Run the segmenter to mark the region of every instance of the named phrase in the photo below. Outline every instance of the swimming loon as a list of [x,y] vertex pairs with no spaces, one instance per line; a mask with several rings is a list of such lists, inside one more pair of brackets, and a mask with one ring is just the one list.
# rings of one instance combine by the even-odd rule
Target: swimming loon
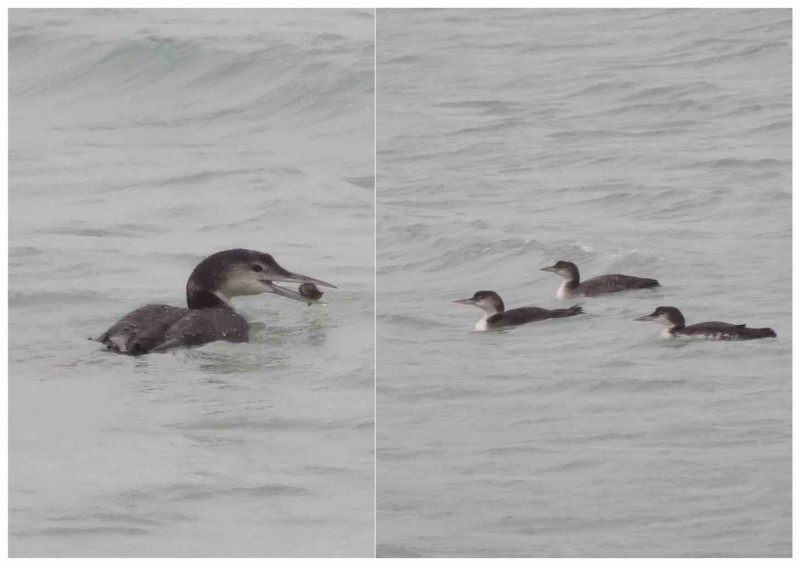
[[652,314],[633,319],[639,321],[652,321],[668,326],[661,331],[661,336],[669,338],[674,337],[684,336],[715,340],[739,340],[776,337],[774,330],[770,328],[747,328],[745,324],[738,325],[716,321],[699,323],[688,326],[685,325],[685,320],[681,312],[677,308],[669,306],[659,306]]
[[298,287],[298,292],[309,300],[307,304],[310,306],[314,303],[320,303],[324,305],[320,300],[323,294],[313,283],[303,283]]
[[578,305],[573,306],[567,309],[558,309],[552,310],[536,307],[525,307],[517,308],[506,311],[502,299],[495,291],[478,291],[470,298],[453,301],[459,304],[474,305],[483,310],[486,314],[475,326],[475,331],[480,331],[518,325],[554,318],[568,317],[583,313],[582,307]]
[[96,339],[113,352],[135,356],[182,346],[196,346],[215,341],[248,342],[249,328],[247,320],[235,311],[230,301],[233,297],[266,293],[273,293],[307,303],[309,298],[297,292],[275,285],[273,281],[300,281],[336,288],[332,284],[288,271],[281,267],[271,255],[253,250],[232,249],[213,254],[199,263],[190,275],[186,286],[187,308],[155,304],[143,306],[129,313]]
[[593,297],[602,294],[613,293],[628,290],[661,286],[657,280],[618,274],[612,274],[595,277],[581,283],[578,267],[573,263],[566,261],[558,261],[555,265],[540,269],[544,271],[553,272],[561,276],[564,280],[556,295],[557,299],[568,299],[582,296]]

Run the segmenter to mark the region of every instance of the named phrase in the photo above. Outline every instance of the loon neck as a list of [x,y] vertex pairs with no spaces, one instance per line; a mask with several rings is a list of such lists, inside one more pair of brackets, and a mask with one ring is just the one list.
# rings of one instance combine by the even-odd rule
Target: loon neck
[[227,308],[228,309],[232,309],[231,305],[221,297],[214,293],[204,289],[187,287],[187,304],[189,309]]
[[686,325],[685,319],[680,311],[674,308],[672,308],[668,314],[668,319],[671,324],[670,328],[670,332],[676,332],[682,330]]
[[573,289],[578,287],[580,283],[580,276],[578,268],[574,264],[569,266],[569,276],[565,278],[566,280],[564,286],[568,288]]
[[486,314],[487,318],[494,315],[503,313],[505,310],[504,304],[502,300],[499,296],[495,296],[488,304],[484,303],[481,307]]

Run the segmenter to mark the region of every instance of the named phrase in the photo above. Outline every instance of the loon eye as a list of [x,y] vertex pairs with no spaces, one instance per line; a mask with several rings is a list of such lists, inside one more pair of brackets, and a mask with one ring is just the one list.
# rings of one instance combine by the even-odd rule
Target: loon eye
[[252,266],[252,270],[256,272],[260,272],[263,271],[263,267],[262,266],[258,264],[255,264]]

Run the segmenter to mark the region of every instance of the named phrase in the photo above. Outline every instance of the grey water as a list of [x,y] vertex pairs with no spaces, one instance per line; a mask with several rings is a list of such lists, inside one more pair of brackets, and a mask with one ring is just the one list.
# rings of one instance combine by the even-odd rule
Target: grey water
[[[381,10],[377,13],[377,325],[377,556],[791,556],[791,14],[790,10]],[[481,311],[451,302],[487,288],[499,292],[508,307],[535,305],[551,308],[572,304],[555,301],[559,277],[539,270],[561,259],[577,262],[584,276],[619,273],[660,279],[662,288],[583,300],[586,315],[526,325],[501,333],[472,333]],[[689,323],[714,320],[774,327],[779,338],[738,343],[706,342],[678,344],[657,338],[662,326],[631,320],[661,305],[678,306]]]
[[[9,551],[12,556],[374,556],[374,13],[366,10],[11,10],[9,18],[9,142]],[[233,300],[251,324],[250,344],[215,343],[199,348],[134,358],[112,354],[87,338],[96,337],[126,312],[150,302],[185,306],[185,281],[196,263],[212,252],[240,246],[271,253],[284,268],[335,283],[323,298],[328,306],[310,306],[269,294]]]

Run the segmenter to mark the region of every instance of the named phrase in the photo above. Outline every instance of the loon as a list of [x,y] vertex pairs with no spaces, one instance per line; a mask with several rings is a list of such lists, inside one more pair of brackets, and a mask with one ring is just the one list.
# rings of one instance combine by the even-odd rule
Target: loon
[[677,308],[670,306],[659,306],[652,314],[633,319],[639,321],[653,321],[669,327],[662,330],[661,336],[669,338],[682,336],[724,341],[754,339],[770,337],[776,337],[774,330],[770,328],[747,328],[745,324],[739,325],[715,321],[709,322],[704,322],[686,326],[684,317]]
[[470,298],[453,301],[459,304],[474,305],[483,310],[486,314],[475,326],[475,331],[481,331],[519,325],[554,318],[560,318],[583,314],[582,306],[575,305],[567,309],[558,309],[552,310],[536,307],[525,307],[517,308],[506,311],[502,299],[495,291],[478,291]]
[[135,356],[182,346],[196,346],[219,340],[234,342],[248,342],[249,328],[247,320],[235,311],[230,301],[232,297],[265,293],[274,293],[300,301],[309,301],[309,297],[274,284],[273,281],[298,281],[336,288],[331,284],[303,275],[290,272],[280,266],[271,255],[248,249],[232,249],[213,254],[199,263],[190,275],[186,286],[187,308],[156,304],[145,305],[127,314],[96,339],[110,351]]
[[579,270],[574,263],[566,261],[558,261],[554,266],[541,268],[542,271],[554,272],[562,277],[564,281],[556,294],[557,299],[569,299],[583,296],[588,297],[593,297],[598,295],[618,292],[635,289],[660,287],[658,280],[618,274],[603,275],[580,282]]
[[323,292],[318,289],[317,286],[312,283],[304,283],[299,286],[298,291],[301,295],[309,300],[307,304],[310,306],[314,303],[320,303],[324,305],[320,300],[323,294]]

